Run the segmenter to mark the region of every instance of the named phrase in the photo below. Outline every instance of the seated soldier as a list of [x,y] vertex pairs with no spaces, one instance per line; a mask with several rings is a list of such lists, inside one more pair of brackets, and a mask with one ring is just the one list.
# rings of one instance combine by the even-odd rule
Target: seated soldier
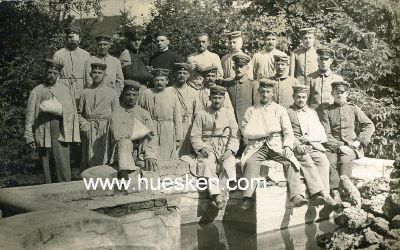
[[226,90],[223,86],[212,85],[210,89],[210,95],[211,105],[204,110],[199,111],[194,120],[191,132],[191,139],[192,145],[197,154],[198,160],[198,164],[197,175],[208,178],[208,188],[210,196],[215,202],[218,209],[222,209],[225,204],[224,200],[221,195],[221,186],[227,186],[226,179],[220,183],[221,175],[232,179],[236,179],[236,172],[234,155],[238,151],[239,144],[237,136],[238,131],[238,127],[233,113],[223,106]]
[[295,86],[292,86],[294,103],[287,109],[295,137],[294,146],[294,154],[302,166],[302,171],[309,191],[313,199],[314,205],[324,205],[322,204],[336,205],[336,204],[329,194],[329,162],[325,153],[325,148],[320,144],[327,141],[325,130],[320,122],[316,111],[310,108],[306,105],[309,91],[309,87],[304,85],[299,85]]
[[339,185],[339,176],[344,175],[351,177],[354,160],[363,156],[363,147],[368,145],[375,130],[374,124],[372,122],[358,106],[347,102],[348,91],[350,84],[344,81],[337,81],[332,83],[332,95],[334,99],[334,103],[322,110],[321,120],[327,135],[327,142],[324,146],[328,149],[326,153],[330,163],[330,182],[331,194],[337,203],[341,203],[341,199],[337,189]]
[[140,168],[134,164],[144,160],[144,170],[156,170],[157,166],[157,140],[156,135],[154,135],[155,128],[150,115],[146,110],[137,105],[137,101],[140,89],[144,87],[139,83],[132,80],[125,80],[123,90],[121,94],[121,107],[113,112],[111,119],[111,126],[112,154],[110,164],[118,163],[118,178],[128,178],[129,173],[139,169]]
[[241,166],[244,167],[244,177],[247,181],[247,188],[243,194],[243,202],[242,209],[247,210],[251,209],[253,205],[253,195],[256,187],[254,178],[260,178],[260,170],[261,162],[267,160],[277,161],[283,165],[284,172],[287,179],[289,190],[289,197],[294,206],[298,207],[309,203],[303,196],[304,192],[300,178],[300,164],[295,157],[292,150],[294,142],[294,135],[288,114],[285,108],[272,101],[274,94],[274,83],[267,79],[261,79],[258,90],[260,98],[260,103],[252,106],[247,109],[243,118],[242,126],[243,136],[248,142],[241,158]]

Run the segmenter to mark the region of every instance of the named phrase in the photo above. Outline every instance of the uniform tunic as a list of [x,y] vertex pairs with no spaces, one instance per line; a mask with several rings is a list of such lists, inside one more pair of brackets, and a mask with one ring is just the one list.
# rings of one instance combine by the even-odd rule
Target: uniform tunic
[[[327,135],[327,140],[326,147],[328,150],[327,154],[330,162],[330,178],[331,188],[337,188],[339,184],[339,175],[346,175],[351,177],[352,171],[352,167],[354,159],[362,157],[363,153],[362,148],[355,148],[350,145],[356,140],[360,142],[363,147],[368,145],[375,130],[374,124],[372,122],[358,106],[350,103],[345,103],[341,105],[334,103],[322,110],[321,120]],[[354,150],[354,154],[346,155],[339,151],[340,146],[349,146]],[[356,133],[356,123],[360,127],[358,128],[359,134]]]
[[110,146],[108,133],[109,131],[109,122],[112,112],[118,108],[119,108],[119,101],[117,93],[103,82],[97,87],[92,86],[84,90],[80,103],[79,111],[80,125],[82,128],[85,124],[89,124],[90,128],[87,135],[84,135],[82,141],[82,159],[81,166],[82,170],[92,166],[102,165],[107,163],[110,151]]
[[[317,113],[312,109],[306,106],[302,108],[300,108],[295,105],[291,105],[287,110],[292,126],[295,137],[294,148],[295,155],[304,168],[302,168],[304,177],[305,177],[309,191],[312,195],[324,189],[329,191],[329,162],[327,157],[325,154],[325,148],[321,145],[327,141],[327,139],[324,128],[319,120]],[[304,154],[297,153],[296,147],[300,145],[306,145],[309,151]],[[308,136],[310,142],[305,144],[301,143],[298,139],[303,136]]]
[[[233,53],[229,53],[225,55],[221,58],[221,62],[223,71],[223,78],[225,79],[234,78],[236,74],[235,73],[234,67],[234,63],[232,59],[233,56],[239,54],[246,54],[241,51]],[[254,79],[253,76],[253,66],[251,60],[248,64],[249,67],[248,72],[248,78],[250,79]]]
[[226,88],[227,86],[227,91],[231,100],[235,116],[238,124],[241,124],[243,117],[245,113],[246,109],[255,104],[259,102],[258,86],[258,82],[254,80],[250,80],[246,75],[241,78],[236,78],[231,81],[223,83]]
[[292,104],[293,104],[293,91],[292,86],[301,84],[300,83],[297,79],[287,75],[284,75],[280,77],[279,78],[275,76],[268,78],[269,79],[275,82],[275,86],[274,101],[282,106],[287,107]]
[[330,70],[329,70],[324,73],[318,70],[308,75],[307,79],[308,79],[307,85],[310,87],[310,92],[308,102],[308,106],[312,108],[312,109],[316,109],[319,105],[323,103],[327,103],[332,104],[333,102],[333,98],[331,94],[332,89],[330,84],[336,81],[343,81],[343,77],[339,75],[335,74]]
[[182,59],[175,53],[167,49],[167,50],[159,52],[159,51],[152,55],[149,60],[149,65],[153,67],[154,68],[160,68],[172,70],[173,68],[173,64],[182,62]]
[[179,101],[174,96],[172,87],[168,87],[160,92],[154,89],[148,89],[143,91],[138,103],[140,106],[148,111],[152,117],[158,139],[158,155],[159,159],[176,159],[177,157],[176,142],[183,139],[182,124],[182,118]]
[[147,70],[144,62],[140,56],[127,49],[125,49],[121,54],[119,59],[121,62],[123,75],[125,80],[134,80],[146,86],[151,82],[153,78],[152,76]]
[[[206,148],[210,155],[206,159],[202,155],[198,154],[198,162],[197,175],[209,178],[217,178],[222,172],[229,178],[236,178],[235,159],[233,155],[227,158],[220,166],[217,161],[225,151],[230,150],[235,154],[239,148],[238,133],[238,126],[232,112],[223,107],[216,111],[211,107],[207,107],[205,110],[199,111],[193,123],[190,137],[194,150],[198,153],[201,149]],[[208,188],[211,195],[220,194],[220,189],[214,181],[210,180]],[[224,129],[228,127],[231,130]]]
[[[150,139],[144,138],[133,141],[130,139],[135,126],[134,119],[137,119],[151,131],[155,134],[155,128],[149,112],[137,105],[132,108],[120,108],[113,112],[111,119],[111,130],[112,138],[111,142],[112,154],[110,163],[118,162],[119,170],[136,170],[135,160],[157,159],[157,145],[158,139],[156,134]],[[134,155],[135,149],[137,154]]]
[[124,85],[124,78],[120,61],[116,58],[108,54],[107,55],[101,58],[92,55],[86,63],[85,68],[85,87],[87,87],[91,86],[93,81],[90,75],[91,70],[91,66],[90,64],[95,61],[101,61],[107,64],[106,74],[107,74],[106,78],[104,79],[104,83],[108,86],[115,90],[115,91],[118,95],[119,96],[123,89]]
[[77,101],[79,100],[83,90],[84,86],[84,80],[85,62],[89,59],[90,55],[88,52],[78,47],[73,51],[63,48],[57,51],[53,56],[53,60],[65,64],[61,72],[61,82],[70,88],[71,92]]
[[179,106],[182,117],[182,138],[184,139],[178,153],[179,156],[190,154],[193,150],[192,149],[188,132],[189,132],[195,115],[197,112],[198,102],[198,91],[191,87],[185,84],[179,88],[176,86],[172,86],[172,92],[179,103]]
[[268,52],[264,51],[256,53],[253,57],[252,59],[253,71],[254,79],[258,79],[270,77],[274,75],[275,74],[274,55],[278,55],[287,56],[286,53],[283,52],[277,49],[273,49],[272,51]]
[[[187,59],[187,63],[193,65],[198,65],[203,68],[205,68],[211,66],[216,66],[218,69],[218,76],[222,77],[223,73],[222,64],[221,66],[221,61],[218,55],[207,50],[205,50],[205,51],[201,53],[197,52],[190,54]],[[194,69],[189,71],[190,75],[188,81],[191,85],[199,87],[202,87],[203,77]]]
[[304,84],[307,82],[305,77],[309,74],[314,72],[318,70],[318,55],[315,48],[313,47],[308,49],[302,46],[302,47],[296,50],[291,54],[290,61],[290,76],[295,78],[299,80],[300,82]]

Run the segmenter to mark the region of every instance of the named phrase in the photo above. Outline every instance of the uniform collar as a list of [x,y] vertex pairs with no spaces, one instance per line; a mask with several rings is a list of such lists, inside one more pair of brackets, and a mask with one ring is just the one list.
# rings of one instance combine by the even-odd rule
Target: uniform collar
[[301,108],[296,105],[297,104],[294,104],[290,106],[293,110],[298,112],[301,111],[306,112],[308,110],[308,106],[306,104],[305,106]]
[[284,80],[290,76],[287,74],[285,74],[280,77],[277,77],[275,74],[273,78],[276,80],[280,79],[278,80]]
[[341,104],[339,104],[335,102],[332,104],[337,107],[342,107],[347,105],[349,103],[347,101]]
[[329,76],[333,74],[332,70],[330,69],[329,69],[325,72],[321,72],[323,71],[318,70],[320,76],[328,77]]
[[241,84],[248,80],[249,79],[247,74],[245,75],[241,78],[239,80],[237,77],[236,81],[237,81]]

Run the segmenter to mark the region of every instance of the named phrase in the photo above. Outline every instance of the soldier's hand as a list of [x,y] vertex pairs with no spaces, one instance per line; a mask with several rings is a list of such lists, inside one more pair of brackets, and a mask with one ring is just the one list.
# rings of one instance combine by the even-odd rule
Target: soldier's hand
[[145,136],[145,140],[146,138],[149,142],[150,141],[154,138],[154,134],[155,133],[151,132],[149,133]]
[[300,137],[299,140],[301,143],[306,144],[310,142],[309,136],[308,135],[304,135]]
[[30,149],[35,149],[36,148],[36,144],[33,140],[33,142],[31,142],[27,144]]
[[289,158],[293,156],[293,154],[292,150],[288,147],[284,147],[283,152],[283,156],[287,158]]
[[304,155],[305,154],[308,152],[308,147],[305,145],[299,144],[301,145],[296,146],[295,150],[300,154]]
[[233,153],[231,150],[228,150],[226,151],[225,152],[221,157],[222,162],[223,161],[227,159],[234,154]]
[[176,148],[179,148],[181,145],[182,144],[182,140],[177,140],[176,143]]
[[81,131],[86,135],[88,136],[90,129],[90,125],[91,124],[87,123],[85,124],[81,127]]
[[206,148],[202,148],[199,152],[201,156],[205,157],[203,158],[208,158],[209,154],[208,150]]
[[361,143],[359,141],[355,140],[351,145],[353,147],[358,149],[360,147]]
[[149,158],[145,160],[145,169],[148,171],[156,171],[157,169],[158,163],[157,165],[157,160],[153,158]]
[[343,154],[348,155],[352,155],[354,152],[354,150],[348,146],[340,146],[339,149]]

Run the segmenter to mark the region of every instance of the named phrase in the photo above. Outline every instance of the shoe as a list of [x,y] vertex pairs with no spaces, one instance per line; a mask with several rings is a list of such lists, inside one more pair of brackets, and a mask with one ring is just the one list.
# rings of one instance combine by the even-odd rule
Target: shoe
[[218,196],[215,196],[214,200],[216,204],[216,206],[219,210],[223,209],[225,205],[224,202],[224,201],[221,195],[216,195]]
[[321,206],[327,204],[327,203],[324,197],[323,197],[319,195],[315,195],[311,201],[311,205],[316,206]]
[[336,189],[332,189],[331,191],[331,195],[333,199],[336,204],[342,204],[342,202],[339,191]]
[[300,195],[298,195],[294,196],[291,200],[291,201],[294,207],[300,207],[304,205],[308,204],[308,200],[304,198],[304,197]]
[[252,202],[251,198],[244,198],[244,201],[241,207],[244,211],[248,211],[248,210],[252,209],[253,205],[253,200]]

